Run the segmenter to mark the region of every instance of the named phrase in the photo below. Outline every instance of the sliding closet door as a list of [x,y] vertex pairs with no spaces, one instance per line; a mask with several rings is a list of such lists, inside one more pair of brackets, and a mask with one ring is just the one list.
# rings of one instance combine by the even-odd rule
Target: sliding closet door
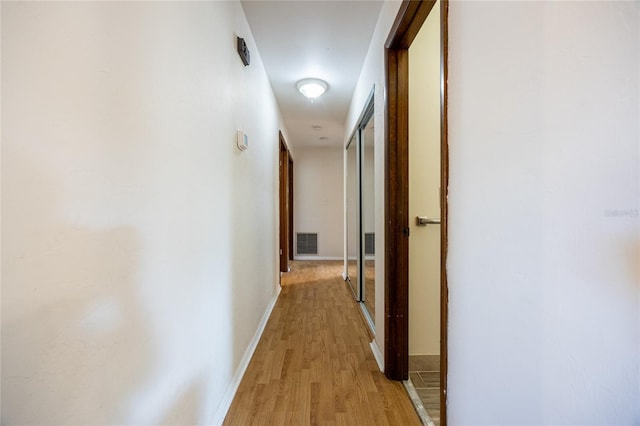
[[360,238],[359,199],[360,195],[359,188],[359,178],[358,157],[359,153],[358,144],[358,132],[356,132],[347,146],[347,164],[346,168],[347,184],[346,186],[347,196],[347,278],[355,297],[359,302],[361,298],[359,264]]
[[347,279],[357,301],[362,302],[360,306],[369,322],[372,332],[375,333],[375,217],[374,213],[375,209],[374,140],[375,127],[374,112],[374,90],[372,90],[351,138],[346,147],[346,169],[347,237]]
[[361,257],[362,261],[361,284],[363,290],[361,299],[371,322],[373,325],[375,318],[375,205],[374,146],[374,120],[373,111],[371,110],[366,122],[363,122],[360,132],[361,137],[360,141],[361,153],[360,159],[361,193],[361,246],[362,250]]

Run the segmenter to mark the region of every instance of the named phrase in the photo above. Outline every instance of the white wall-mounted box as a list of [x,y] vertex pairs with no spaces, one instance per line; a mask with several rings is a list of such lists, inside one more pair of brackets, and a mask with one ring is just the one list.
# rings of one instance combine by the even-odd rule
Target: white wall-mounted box
[[237,133],[237,141],[236,141],[238,149],[242,151],[246,150],[248,147],[248,136],[242,130],[238,130]]

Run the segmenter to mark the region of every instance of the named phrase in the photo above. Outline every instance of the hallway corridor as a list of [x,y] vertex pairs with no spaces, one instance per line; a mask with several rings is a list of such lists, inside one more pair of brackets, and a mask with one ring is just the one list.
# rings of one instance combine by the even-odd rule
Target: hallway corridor
[[283,276],[281,293],[225,420],[225,425],[419,425],[420,421],[401,383],[387,380],[378,368],[369,346],[370,339],[358,308],[341,277],[342,261],[304,262],[292,262],[291,272]]

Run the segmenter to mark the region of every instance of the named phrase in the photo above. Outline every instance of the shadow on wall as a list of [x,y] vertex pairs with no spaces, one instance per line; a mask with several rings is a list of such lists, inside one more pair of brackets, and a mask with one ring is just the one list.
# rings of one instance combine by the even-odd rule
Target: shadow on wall
[[145,373],[150,348],[145,338],[146,328],[135,296],[136,258],[139,244],[135,231],[126,227],[98,230],[75,226],[62,218],[59,201],[63,189],[18,148],[12,149],[5,146],[2,153],[2,223],[2,424],[95,424],[99,419],[106,423],[117,421],[113,416],[122,400],[124,391],[132,387]]
[[[632,280],[631,282],[635,282],[637,286],[636,290],[640,290],[640,262],[637,260],[640,259],[640,239],[631,244],[631,247],[629,251],[626,256],[629,259],[630,273]],[[640,228],[639,230],[639,238],[640,236]]]
[[[231,170],[235,188],[230,192],[229,205],[231,212],[229,227],[234,231],[231,241],[231,280],[233,287],[230,296],[232,311],[230,327],[232,334],[231,344],[233,348],[230,369],[231,374],[236,373],[254,337],[258,327],[268,305],[273,298],[277,281],[276,263],[278,259],[274,258],[274,245],[279,243],[276,227],[279,218],[274,207],[279,196],[279,188],[274,186],[274,180],[279,174],[279,169],[271,167],[277,160],[269,154],[278,153],[279,141],[274,131],[273,138],[265,137],[248,150],[241,152],[230,144],[233,160]],[[269,146],[266,142],[274,144]]]
[[[256,219],[256,214],[273,202],[270,167],[241,180],[241,187],[231,185],[229,156],[220,154],[219,129],[229,121],[236,94],[226,80],[243,87],[224,66],[227,57],[236,57],[233,36],[220,42],[243,11],[237,2],[67,3],[17,3],[2,5],[3,52],[8,66],[2,68],[3,107],[12,118],[2,130],[2,424],[112,424],[207,423],[227,391],[237,353],[244,351],[254,329],[247,325],[264,310],[264,273],[274,276],[270,258],[256,262],[273,252],[270,213]],[[244,221],[231,217],[232,211],[244,211]],[[234,248],[237,229],[245,235]],[[222,101],[211,94],[220,88]],[[244,166],[249,171],[263,160]]]
[[199,414],[202,410],[202,399],[206,389],[204,383],[193,383],[187,390],[183,392],[180,398],[176,401],[174,401],[173,406],[163,419],[159,424],[164,425],[196,425],[203,424]]

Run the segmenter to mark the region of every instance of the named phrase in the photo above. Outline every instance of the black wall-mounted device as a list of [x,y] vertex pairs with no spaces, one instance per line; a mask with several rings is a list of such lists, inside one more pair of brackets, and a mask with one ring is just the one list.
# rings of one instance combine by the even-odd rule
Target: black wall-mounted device
[[244,39],[240,37],[237,37],[237,47],[238,53],[242,61],[245,66],[249,65],[250,61],[250,53]]

